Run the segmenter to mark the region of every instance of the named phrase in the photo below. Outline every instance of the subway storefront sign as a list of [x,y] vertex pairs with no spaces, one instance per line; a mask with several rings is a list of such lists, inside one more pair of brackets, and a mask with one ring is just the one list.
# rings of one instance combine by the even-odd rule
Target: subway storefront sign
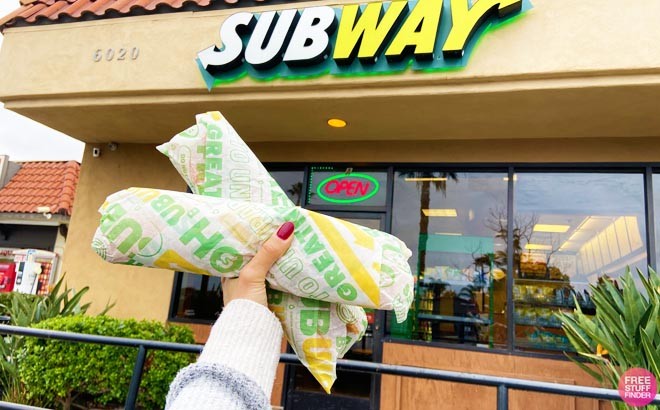
[[335,8],[324,6],[259,13],[241,12],[229,16],[221,25],[220,32],[222,48],[212,45],[197,54],[197,63],[209,89],[223,82],[233,81],[246,75],[263,80],[279,78],[303,78],[328,74],[339,75],[360,75],[401,72],[409,68],[420,71],[437,71],[461,68],[465,65],[479,37],[490,28],[501,25],[531,8],[530,0],[413,0],[347,5]]

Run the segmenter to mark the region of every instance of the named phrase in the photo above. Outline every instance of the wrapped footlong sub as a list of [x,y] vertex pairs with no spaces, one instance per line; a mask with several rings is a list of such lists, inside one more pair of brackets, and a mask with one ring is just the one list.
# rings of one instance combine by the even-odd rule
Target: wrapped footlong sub
[[290,249],[267,274],[269,306],[281,321],[288,340],[303,363],[328,393],[336,377],[335,363],[364,333],[367,323],[363,307],[393,310],[398,322],[405,320],[413,295],[413,280],[407,260],[412,252],[394,236],[294,206],[256,157],[219,112],[198,115],[196,125],[178,134],[169,142],[158,147],[170,160],[192,190],[192,194],[145,188],[130,188],[111,195],[101,207],[101,222],[91,245],[99,255],[109,262],[152,267],[226,277],[236,277],[262,245],[286,220],[295,224],[294,239]]

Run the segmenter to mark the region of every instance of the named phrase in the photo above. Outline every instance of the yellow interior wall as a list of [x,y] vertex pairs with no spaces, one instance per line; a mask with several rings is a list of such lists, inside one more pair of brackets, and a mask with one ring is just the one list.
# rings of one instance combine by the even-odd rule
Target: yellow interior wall
[[167,158],[156,151],[154,145],[120,144],[117,150],[113,152],[104,147],[100,158],[92,157],[92,146],[88,145],[85,150],[63,261],[63,267],[68,285],[77,289],[89,286],[88,300],[93,302],[91,313],[97,312],[104,307],[107,301],[114,301],[117,305],[109,312],[113,316],[123,318],[153,319],[162,321],[166,320],[171,296],[173,273],[165,270],[114,265],[104,261],[91,250],[91,240],[100,220],[100,216],[97,211],[108,195],[120,190],[134,186],[140,186],[182,191],[186,189],[185,184],[176,172]]

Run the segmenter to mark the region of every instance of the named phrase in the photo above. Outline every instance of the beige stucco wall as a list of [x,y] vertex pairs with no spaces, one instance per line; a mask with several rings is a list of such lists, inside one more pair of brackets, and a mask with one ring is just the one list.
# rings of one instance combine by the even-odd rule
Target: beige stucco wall
[[91,241],[100,219],[97,210],[108,195],[122,189],[134,186],[151,187],[181,191],[185,189],[185,185],[167,159],[155,150],[154,146],[130,144],[120,144],[118,150],[114,152],[104,149],[100,158],[93,158],[91,152],[92,147],[88,145],[85,151],[63,261],[63,270],[66,274],[68,286],[78,289],[89,285],[88,300],[93,302],[92,313],[102,309],[108,301],[117,302],[110,314],[115,317],[166,320],[172,289],[173,273],[163,270],[113,265],[104,261],[91,250]]
[[262,161],[275,162],[318,162],[397,163],[435,163],[443,165],[457,163],[579,163],[587,162],[602,163],[630,162],[634,163],[651,162],[660,162],[660,138],[629,138],[571,139],[560,138],[552,140],[534,139],[485,140],[401,141],[390,141],[383,143],[368,141],[342,142],[310,142],[304,143],[264,142],[251,144],[251,148]]
[[[351,0],[326,0],[291,4],[266,5],[258,8],[178,13],[8,29],[0,60],[0,65],[7,76],[0,80],[1,96],[12,99],[30,96],[57,95],[79,95],[91,92],[100,92],[108,94],[139,93],[195,91],[205,93],[205,87],[194,61],[197,52],[215,43],[220,44],[218,33],[220,25],[226,17],[238,11],[251,10],[257,11],[366,2]],[[404,82],[417,84],[482,82],[487,79],[515,79],[577,77],[597,73],[643,71],[659,73],[660,57],[656,41],[660,32],[656,17],[660,14],[660,3],[654,0],[641,0],[623,3],[617,0],[533,0],[534,8],[513,24],[486,34],[465,70],[446,73],[417,74],[409,71],[400,75],[363,77],[348,79],[326,76],[298,81],[280,80],[266,84],[245,79],[223,87],[224,92],[272,91],[325,86],[338,88],[357,83],[371,87],[399,85]],[[134,61],[93,62],[92,55],[97,48],[140,47],[140,57]],[[66,73],[66,75],[43,75],[46,73]],[[47,35],[49,42],[41,41]]]
[[[619,1],[615,0],[533,0],[534,8],[511,24],[486,34],[464,70],[440,73],[417,73],[349,78],[326,76],[312,79],[259,82],[248,78],[207,91],[194,61],[197,51],[219,41],[217,34],[222,20],[237,9],[199,12],[187,12],[7,29],[0,57],[0,99],[7,107],[84,141],[152,143],[161,142],[190,123],[194,114],[208,110],[222,110],[247,141],[397,140],[622,137],[660,137],[660,120],[655,107],[660,97],[660,27],[657,23],[660,5],[656,0]],[[138,60],[93,62],[95,49],[140,47]],[[346,119],[350,126],[340,131],[325,126],[325,119],[335,116]],[[297,7],[322,4],[332,5],[354,1],[330,0],[310,3],[296,2]],[[248,9],[258,11],[291,7],[280,4]]]

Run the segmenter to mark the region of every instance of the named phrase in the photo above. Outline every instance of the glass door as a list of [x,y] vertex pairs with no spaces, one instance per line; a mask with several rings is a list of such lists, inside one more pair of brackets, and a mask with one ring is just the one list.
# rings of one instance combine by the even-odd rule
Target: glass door
[[[332,389],[332,394],[326,394],[318,383],[307,369],[301,366],[289,366],[285,403],[285,409],[292,410],[316,408],[344,410],[371,409],[377,409],[380,393],[380,376],[363,373],[337,370],[337,378]],[[383,319],[377,310],[366,309],[367,316],[369,325],[363,338],[354,345],[345,355],[344,359],[380,362],[381,358],[381,339],[383,332]],[[370,228],[384,230],[384,213],[342,212],[322,212],[328,215]]]

